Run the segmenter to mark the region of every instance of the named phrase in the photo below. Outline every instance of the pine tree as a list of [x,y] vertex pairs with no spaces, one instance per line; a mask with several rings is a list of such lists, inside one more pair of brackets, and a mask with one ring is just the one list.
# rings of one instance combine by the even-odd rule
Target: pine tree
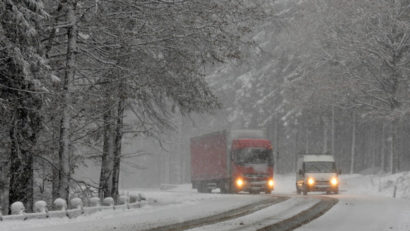
[[49,76],[45,73],[46,68],[39,42],[39,24],[43,17],[48,17],[47,13],[43,9],[42,1],[34,0],[17,1],[11,0],[1,0],[0,5],[0,91],[1,107],[7,116],[8,120],[7,126],[9,130],[10,149],[9,166],[10,183],[9,188],[9,202],[21,201],[25,204],[28,211],[32,210],[33,198],[33,165],[34,147],[36,146],[37,138],[42,126],[42,117],[40,113],[42,105],[42,94],[47,94],[42,84],[47,80],[43,76]]

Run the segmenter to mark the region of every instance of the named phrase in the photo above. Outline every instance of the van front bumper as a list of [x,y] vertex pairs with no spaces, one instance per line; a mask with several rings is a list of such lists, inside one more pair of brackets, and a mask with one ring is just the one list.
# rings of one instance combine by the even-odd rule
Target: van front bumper
[[320,182],[320,181],[318,182],[314,182],[316,183],[312,185],[306,184],[307,191],[320,191],[324,192],[329,191],[337,191],[338,189],[338,185],[333,185],[328,182],[329,181],[324,182]]

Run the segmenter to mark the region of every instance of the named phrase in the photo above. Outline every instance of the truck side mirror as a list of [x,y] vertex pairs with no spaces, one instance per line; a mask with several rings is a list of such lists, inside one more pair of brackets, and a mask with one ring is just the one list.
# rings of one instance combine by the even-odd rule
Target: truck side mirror
[[301,169],[299,169],[299,175],[303,175],[304,173],[305,172]]
[[342,171],[341,169],[338,169],[337,173],[338,171],[338,175],[339,175],[343,172]]

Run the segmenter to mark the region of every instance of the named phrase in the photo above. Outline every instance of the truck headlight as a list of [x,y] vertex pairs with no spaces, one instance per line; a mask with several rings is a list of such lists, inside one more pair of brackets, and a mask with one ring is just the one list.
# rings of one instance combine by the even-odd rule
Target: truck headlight
[[308,182],[307,180],[308,185],[312,185],[311,186],[315,184],[315,179],[312,177],[308,178]]
[[272,179],[271,178],[268,182],[268,186],[272,188],[274,187],[274,180]]
[[333,177],[330,181],[331,185],[334,186],[338,185],[338,179],[335,177]]
[[236,181],[236,186],[240,188],[241,187],[244,185],[244,181],[240,178],[239,177]]

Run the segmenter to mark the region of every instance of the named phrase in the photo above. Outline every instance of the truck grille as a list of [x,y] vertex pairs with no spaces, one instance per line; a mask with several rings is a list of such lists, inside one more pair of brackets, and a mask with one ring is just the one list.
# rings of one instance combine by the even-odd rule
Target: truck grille
[[261,181],[266,181],[268,177],[268,175],[264,174],[246,174],[243,176],[247,179],[246,180],[251,182],[256,181],[256,182]]

